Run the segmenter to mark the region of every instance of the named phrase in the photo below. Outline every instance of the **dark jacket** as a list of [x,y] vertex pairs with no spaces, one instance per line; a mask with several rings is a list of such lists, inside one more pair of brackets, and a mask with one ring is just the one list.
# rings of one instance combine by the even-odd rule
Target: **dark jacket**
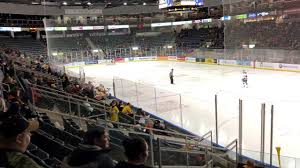
[[94,145],[90,145],[80,144],[78,148],[74,150],[71,154],[64,159],[64,163],[63,167],[66,168],[113,168],[114,166],[113,160],[111,158],[108,154],[109,150],[103,150],[103,149],[99,147]]
[[115,168],[152,168],[144,165],[135,165],[125,162],[119,162],[116,166]]

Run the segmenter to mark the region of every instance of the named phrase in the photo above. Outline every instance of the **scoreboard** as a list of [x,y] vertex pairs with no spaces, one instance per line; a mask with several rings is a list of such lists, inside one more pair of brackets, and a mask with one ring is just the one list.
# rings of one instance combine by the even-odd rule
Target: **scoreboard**
[[164,9],[180,7],[196,7],[203,6],[204,4],[203,0],[159,0],[159,9]]

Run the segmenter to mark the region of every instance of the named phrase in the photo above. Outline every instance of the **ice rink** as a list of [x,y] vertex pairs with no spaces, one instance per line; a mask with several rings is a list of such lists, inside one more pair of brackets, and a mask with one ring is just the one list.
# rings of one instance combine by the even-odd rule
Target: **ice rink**
[[[281,155],[300,158],[300,147],[299,143],[300,139],[300,73],[250,69],[245,69],[248,74],[249,88],[243,88],[241,79],[243,68],[189,63],[173,62],[130,62],[128,63],[121,63],[114,65],[102,65],[88,66],[84,67],[87,79],[96,83],[101,83],[108,87],[112,88],[113,82],[113,77],[121,78],[151,86],[159,90],[167,90],[169,95],[174,95],[169,106],[174,106],[174,110],[166,110],[166,112],[151,112],[177,125],[181,126],[181,115],[183,127],[188,130],[199,135],[203,135],[212,129],[215,139],[214,94],[218,95],[218,115],[219,144],[226,145],[238,137],[238,115],[239,99],[243,100],[243,145],[244,153],[255,158],[259,159],[258,153],[254,156],[252,151],[260,151],[261,104],[266,102],[266,137],[265,152],[269,153],[270,129],[270,106],[274,104],[274,147],[281,146]],[[141,102],[144,95],[149,95],[154,94],[146,89],[140,89],[137,94],[140,101],[139,105],[144,106]],[[169,79],[169,72],[172,67],[174,70],[174,76],[175,85],[171,85]],[[179,94],[181,94],[182,110],[182,116],[179,109]],[[68,70],[79,73],[79,69],[73,68]],[[124,90],[130,91],[131,88],[124,88]]]

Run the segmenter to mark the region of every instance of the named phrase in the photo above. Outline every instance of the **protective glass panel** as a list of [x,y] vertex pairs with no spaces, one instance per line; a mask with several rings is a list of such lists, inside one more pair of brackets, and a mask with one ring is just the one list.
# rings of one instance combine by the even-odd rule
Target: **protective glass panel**
[[[261,103],[266,103],[265,153],[270,152],[270,107],[274,104],[274,125],[273,154],[276,153],[275,147],[281,146],[281,155],[288,156],[299,157],[299,150],[294,142],[299,141],[299,135],[296,130],[300,128],[295,117],[299,102],[299,93],[296,85],[299,85],[299,73],[279,71],[295,71],[299,72],[300,52],[300,25],[298,21],[300,16],[296,6],[299,4],[299,1],[287,1],[253,0],[249,1],[225,0],[223,3],[223,15],[222,20],[224,23],[224,57],[219,60],[220,64],[225,65],[233,65],[241,67],[238,79],[241,81],[244,70],[248,78],[248,83],[245,89],[241,90],[241,86],[234,89],[242,98],[244,103],[243,114],[243,149],[249,150],[243,154],[254,158],[260,160],[260,134],[261,130],[260,125],[261,118],[260,107]],[[282,167],[295,167],[295,161],[287,160],[281,162]],[[273,156],[273,163],[277,161],[277,157]],[[265,160],[270,157],[269,155]]]

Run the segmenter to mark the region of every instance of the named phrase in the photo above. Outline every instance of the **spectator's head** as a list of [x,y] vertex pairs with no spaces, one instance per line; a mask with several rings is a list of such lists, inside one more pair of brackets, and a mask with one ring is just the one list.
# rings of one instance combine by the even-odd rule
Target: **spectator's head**
[[145,115],[145,114],[141,108],[137,108],[137,109],[136,113],[140,115]]
[[148,145],[144,139],[137,137],[135,138],[130,139],[126,139],[123,141],[123,145],[125,150],[125,154],[128,159],[128,162],[135,164],[144,164],[146,161],[148,157]]
[[30,132],[35,130],[38,129],[39,125],[38,121],[34,120],[30,121],[19,115],[12,115],[7,113],[0,116],[0,148],[4,149],[9,149],[16,150],[21,152],[25,152],[30,142],[31,138],[31,134]]
[[111,103],[111,106],[117,106],[118,105],[118,101],[117,100],[113,100]]
[[244,166],[244,168],[255,168],[255,166],[253,162],[248,160]]
[[100,147],[104,149],[106,149],[110,147],[110,145],[109,140],[110,140],[108,131],[104,129],[101,127],[94,127],[96,128],[92,128],[87,131],[84,137],[84,144],[93,145],[99,146]]

